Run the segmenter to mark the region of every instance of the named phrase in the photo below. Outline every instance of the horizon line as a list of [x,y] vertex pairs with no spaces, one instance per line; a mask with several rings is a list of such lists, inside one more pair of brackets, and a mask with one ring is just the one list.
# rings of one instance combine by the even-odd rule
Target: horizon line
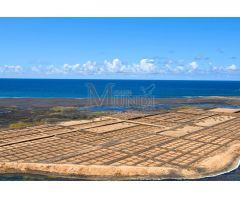
[[235,80],[217,79],[122,79],[104,78],[26,78],[6,78],[0,77],[0,80],[7,79],[11,79],[30,80],[115,80],[132,81],[229,81],[234,82],[232,81],[239,82],[240,82],[240,80]]

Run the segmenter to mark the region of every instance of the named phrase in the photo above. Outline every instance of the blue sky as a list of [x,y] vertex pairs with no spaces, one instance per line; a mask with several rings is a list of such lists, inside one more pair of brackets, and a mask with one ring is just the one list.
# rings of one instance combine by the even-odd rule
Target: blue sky
[[161,80],[168,79],[197,80],[240,80],[240,64],[239,59],[240,45],[240,18],[0,18],[0,78],[107,78],[130,79],[157,79]]

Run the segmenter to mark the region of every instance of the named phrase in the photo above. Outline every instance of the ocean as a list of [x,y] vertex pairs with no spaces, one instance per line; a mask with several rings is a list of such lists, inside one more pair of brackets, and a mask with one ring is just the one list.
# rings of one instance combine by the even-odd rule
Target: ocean
[[101,80],[57,79],[0,79],[0,97],[17,97],[22,98],[26,97],[35,98],[85,98],[89,97],[89,87],[86,85],[90,84],[96,89],[96,93],[100,96],[102,95],[107,86],[112,85],[112,95],[129,95],[129,97],[135,97],[147,95],[158,98],[170,98],[208,96],[240,96],[240,81],[195,81],[161,80]]

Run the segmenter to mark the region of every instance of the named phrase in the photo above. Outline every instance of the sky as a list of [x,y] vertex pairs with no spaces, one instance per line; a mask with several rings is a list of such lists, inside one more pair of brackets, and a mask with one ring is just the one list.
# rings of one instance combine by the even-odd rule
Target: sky
[[180,80],[240,80],[240,18],[0,18],[0,78],[55,78],[78,79],[135,79]]

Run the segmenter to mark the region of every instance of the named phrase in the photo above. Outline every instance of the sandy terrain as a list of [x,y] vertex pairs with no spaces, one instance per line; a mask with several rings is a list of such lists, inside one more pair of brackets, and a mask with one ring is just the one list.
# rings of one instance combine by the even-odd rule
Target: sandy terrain
[[201,127],[197,126],[185,125],[187,126],[177,128],[173,130],[170,130],[162,132],[163,135],[165,135],[177,137],[183,136],[187,134],[201,129]]
[[214,117],[210,117],[206,119],[200,120],[200,122],[196,123],[196,125],[201,126],[210,126],[223,122],[230,120],[234,118],[233,116],[212,116]]
[[65,175],[71,175],[98,176],[120,177],[137,176],[150,177],[161,178],[182,178],[193,179],[216,175],[225,172],[232,170],[238,167],[238,163],[240,154],[240,144],[237,144],[230,147],[223,151],[219,152],[215,155],[207,158],[197,163],[195,169],[185,169],[174,167],[148,167],[126,166],[106,166],[92,165],[88,166],[84,165],[60,164],[54,164],[32,163],[24,163],[10,162],[6,163],[0,162],[0,171],[7,171],[14,170],[20,172],[41,172],[54,174]]
[[204,159],[200,162],[196,164],[196,168],[198,168],[204,171],[206,176],[211,176],[219,174],[230,171],[238,167],[239,163],[240,151],[240,144],[238,143],[229,146],[214,155],[209,156],[208,158]]
[[100,176],[114,176],[118,177],[131,176],[161,176],[166,177],[171,176],[171,174],[177,175],[177,177],[188,177],[197,176],[197,173],[191,170],[177,169],[173,168],[159,167],[143,167],[121,166],[100,166],[94,165],[90,166],[80,165],[74,165],[66,164],[62,165],[54,164],[50,164],[28,163],[0,163],[0,169],[4,171],[11,170],[15,170],[23,172],[31,172],[31,171],[57,174],[66,175],[77,175]]
[[115,130],[123,129],[129,127],[135,126],[135,124],[128,123],[126,122],[121,122],[123,123],[111,124],[113,125],[108,125],[101,127],[99,127],[87,129],[88,131],[98,133],[102,133]]
[[71,120],[73,121],[62,122],[58,124],[64,126],[69,126],[81,124],[88,123],[92,121],[90,120]]
[[240,112],[240,109],[236,109],[224,108],[214,108],[216,109],[212,109],[208,111],[216,112],[229,113],[233,113]]
[[[95,176],[100,177],[129,177],[138,179],[140,177],[155,179],[170,178],[199,178],[214,175],[235,168],[238,163],[238,159],[240,152],[240,116],[230,113],[216,112],[213,117],[211,111],[190,108],[179,111],[172,111],[166,114],[159,113],[155,116],[150,117],[139,114],[139,118],[126,119],[132,114],[127,113],[127,118],[122,114],[120,119],[109,117],[104,117],[93,120],[85,120],[64,122],[56,125],[44,125],[28,127],[16,129],[7,129],[0,131],[0,171],[4,172],[8,171],[50,173],[65,175],[82,175],[87,177]],[[168,124],[167,130],[162,128],[162,126],[156,124]]]

